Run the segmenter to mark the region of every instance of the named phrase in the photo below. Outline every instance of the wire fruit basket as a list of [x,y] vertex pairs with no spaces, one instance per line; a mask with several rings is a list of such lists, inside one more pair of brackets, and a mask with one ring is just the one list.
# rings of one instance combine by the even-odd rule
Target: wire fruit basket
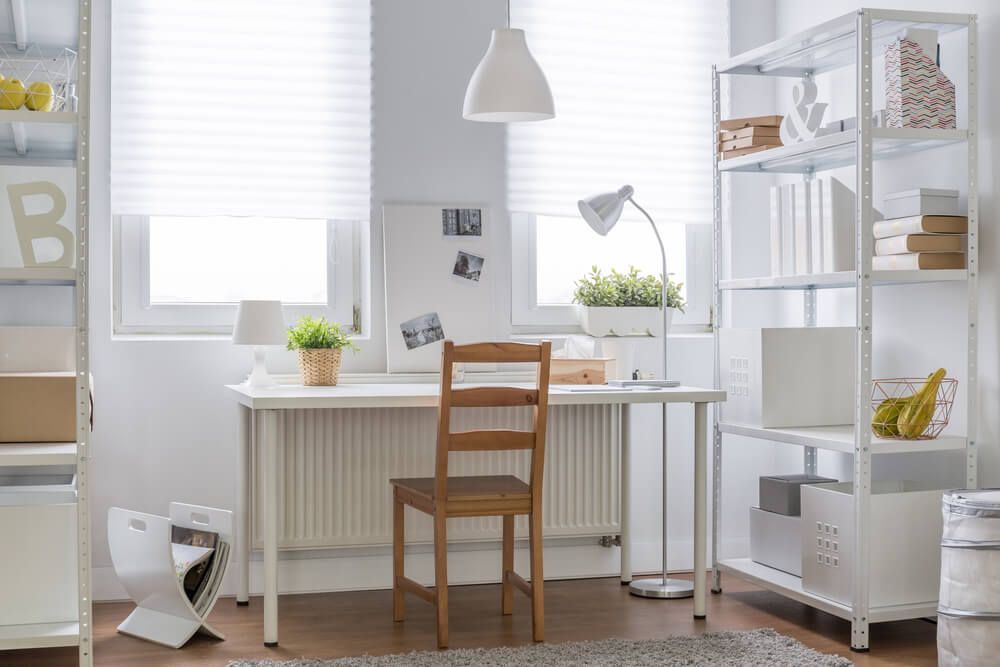
[[7,80],[18,79],[26,87],[34,83],[47,83],[51,88],[51,106],[47,110],[56,112],[76,110],[75,86],[77,62],[77,52],[67,48],[48,48],[30,44],[23,50],[18,50],[16,43],[0,41],[0,76]]
[[951,378],[943,378],[938,386],[932,415],[928,424],[918,435],[909,437],[901,433],[897,420],[906,403],[920,391],[927,381],[927,378],[892,378],[873,380],[871,399],[872,416],[871,427],[874,435],[886,439],[928,440],[937,438],[948,424],[958,385],[958,380]]

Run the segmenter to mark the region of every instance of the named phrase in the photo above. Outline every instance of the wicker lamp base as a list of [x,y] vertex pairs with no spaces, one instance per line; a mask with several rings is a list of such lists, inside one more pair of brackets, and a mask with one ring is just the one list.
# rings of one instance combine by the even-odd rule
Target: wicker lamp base
[[342,349],[299,349],[297,353],[304,386],[337,386],[342,356]]

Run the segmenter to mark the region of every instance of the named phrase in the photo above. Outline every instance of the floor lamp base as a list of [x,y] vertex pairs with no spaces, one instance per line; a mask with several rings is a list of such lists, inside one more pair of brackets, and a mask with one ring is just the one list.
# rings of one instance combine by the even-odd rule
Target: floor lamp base
[[630,594],[641,597],[660,599],[672,599],[693,597],[693,583],[686,580],[660,578],[634,580],[629,586]]

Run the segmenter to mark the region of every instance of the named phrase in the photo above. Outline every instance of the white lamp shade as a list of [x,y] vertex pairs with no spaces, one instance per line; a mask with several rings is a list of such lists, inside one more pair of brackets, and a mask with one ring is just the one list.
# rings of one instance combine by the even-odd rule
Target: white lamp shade
[[276,300],[244,300],[239,303],[232,339],[234,344],[243,345],[284,345],[287,341],[287,329],[283,317],[281,302]]
[[490,122],[513,122],[547,120],[555,116],[553,97],[547,80],[541,68],[528,49],[524,31],[519,29],[495,29],[486,53],[471,77],[464,100],[463,117],[468,120]]
[[605,236],[615,225],[621,216],[624,204],[634,193],[633,187],[626,185],[616,192],[602,193],[578,201],[578,207],[581,215],[596,233]]

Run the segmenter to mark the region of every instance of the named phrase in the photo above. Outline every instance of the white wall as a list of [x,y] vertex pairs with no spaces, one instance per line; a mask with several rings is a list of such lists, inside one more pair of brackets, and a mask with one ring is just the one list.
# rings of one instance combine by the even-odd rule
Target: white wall
[[[104,536],[106,511],[112,505],[161,514],[171,499],[229,508],[234,505],[235,408],[223,393],[222,384],[239,381],[249,368],[249,353],[223,340],[112,337],[111,268],[111,232],[107,177],[109,166],[107,141],[94,144],[91,231],[92,366],[98,388],[92,463],[93,535]],[[503,126],[462,121],[460,111],[467,79],[485,49],[491,29],[504,21],[504,3],[460,0],[375,0],[374,25],[374,195],[372,235],[372,329],[359,354],[345,358],[345,372],[379,372],[385,370],[382,251],[378,210],[384,202],[480,201],[494,208],[496,224],[505,228]],[[658,568],[659,429],[656,407],[639,408],[635,434],[636,569]],[[672,565],[690,567],[691,408],[671,407],[671,511]],[[761,447],[727,452],[726,513],[739,519],[727,523],[728,553],[745,550],[745,507],[755,499],[757,474],[772,471],[777,454]],[[108,137],[107,68],[108,0],[95,1],[94,34],[95,53],[93,137]],[[709,337],[688,336],[672,339],[671,363],[674,375],[688,384],[712,384],[712,346]],[[739,51],[773,38],[774,0],[734,3],[733,41]],[[69,299],[55,291],[34,291],[30,299],[19,298],[8,288],[0,288],[0,324],[53,323],[45,304]],[[550,558],[547,571],[551,576],[615,572],[618,551],[575,546],[563,558]],[[328,588],[385,585],[386,560],[352,554],[339,560],[336,568],[343,576],[329,580]],[[108,571],[110,560],[104,539],[98,538],[93,553],[98,598],[121,595]],[[297,557],[283,564],[283,581],[298,590],[310,589],[309,577],[331,569]],[[296,367],[292,356],[279,350],[269,359],[273,369],[291,372]],[[656,363],[656,343],[652,340],[639,349],[639,363],[651,367]],[[498,304],[509,311],[508,276],[501,276]],[[468,581],[492,577],[473,563],[463,574]],[[495,265],[510,271],[505,256]]]

